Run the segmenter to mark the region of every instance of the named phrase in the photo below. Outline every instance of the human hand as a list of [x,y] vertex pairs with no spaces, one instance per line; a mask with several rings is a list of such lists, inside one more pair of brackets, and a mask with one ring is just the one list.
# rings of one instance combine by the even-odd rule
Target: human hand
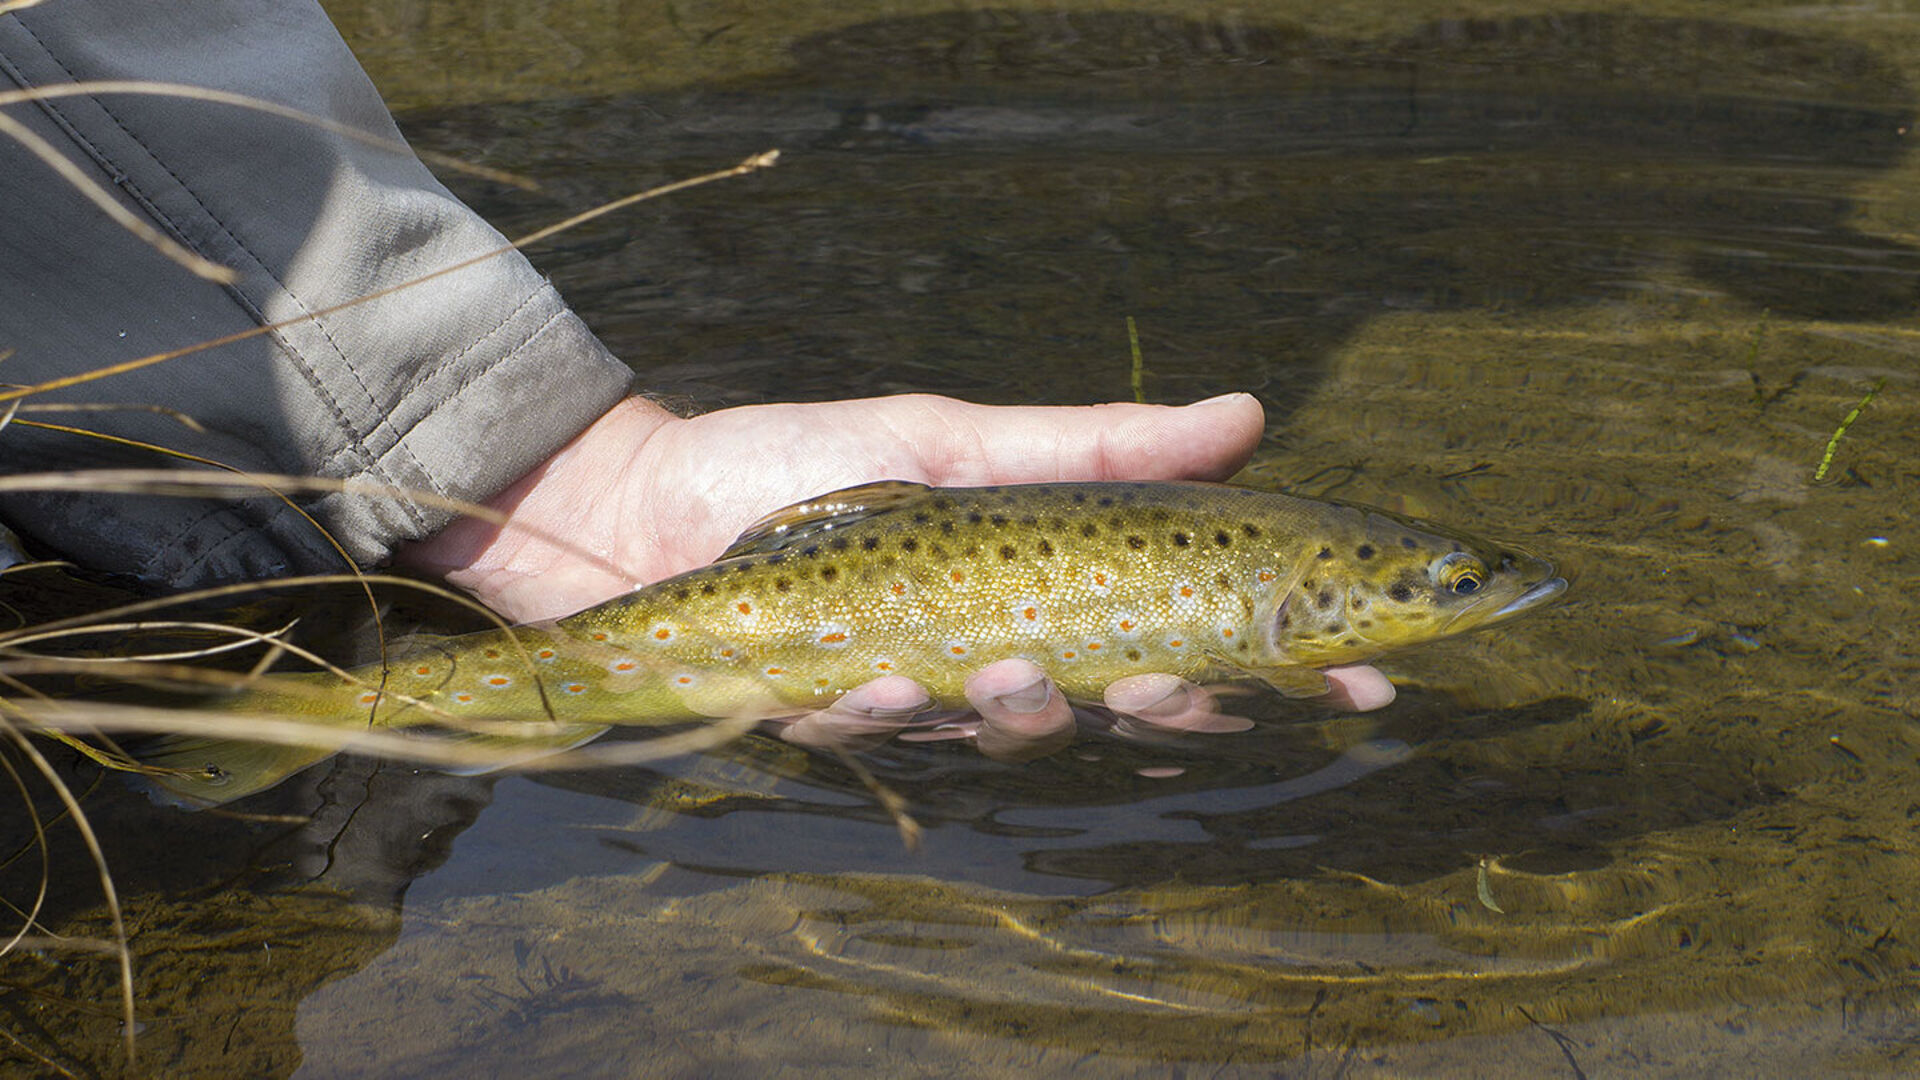
[[[748,525],[769,512],[814,495],[883,478],[957,487],[1062,480],[1226,479],[1247,461],[1265,428],[1261,406],[1251,395],[1234,394],[1183,407],[1118,404],[1083,407],[991,407],[925,394],[822,403],[745,406],[682,419],[638,398],[622,403],[539,467],[489,502],[508,517],[503,526],[468,518],[401,554],[402,563],[441,574],[509,617],[525,621],[567,614],[711,561]],[[966,689],[978,718],[943,730],[972,737],[990,755],[1013,760],[1048,752],[1072,737],[1072,710],[1040,669],[1023,661],[1006,661],[978,671]],[[796,742],[848,745],[877,741],[906,727],[928,697],[912,680],[890,677],[857,688],[833,707],[787,725],[786,736]],[[1169,675],[1117,682],[1107,695],[1109,708],[1150,730],[1221,730],[1211,693]],[[1333,702],[1358,710],[1391,701],[1392,685],[1370,667],[1328,670]]]

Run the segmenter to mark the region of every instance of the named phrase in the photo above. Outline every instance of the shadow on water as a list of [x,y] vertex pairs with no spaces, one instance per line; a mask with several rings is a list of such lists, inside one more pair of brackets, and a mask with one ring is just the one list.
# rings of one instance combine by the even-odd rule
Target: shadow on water
[[[546,1067],[559,1074],[641,1053],[675,1076],[721,1061],[806,1061],[817,1073],[872,1075],[875,1059],[992,1074],[1160,1075],[1182,1061],[1237,1075],[1563,1075],[1574,1053],[1537,1026],[1582,1024],[1583,1049],[1625,1073],[1650,1043],[1675,1073],[1729,1060],[1785,1076],[1841,1060],[1894,1069],[1911,1048],[1916,928],[1898,902],[1910,874],[1911,661],[1888,635],[1912,610],[1875,583],[1912,577],[1902,548],[1860,543],[1915,474],[1898,435],[1864,436],[1846,487],[1808,489],[1799,466],[1887,353],[1835,342],[1912,318],[1915,249],[1860,228],[1864,190],[1901,166],[1912,101],[1904,73],[1855,44],[1708,21],[1591,14],[1435,23],[1409,34],[1347,40],[1269,22],[987,11],[868,22],[799,40],[787,74],[643,97],[442,110],[402,118],[419,144],[538,176],[568,209],[774,145],[789,152],[777,170],[576,233],[538,260],[651,388],[713,404],[928,389],[999,401],[1112,399],[1126,387],[1125,315],[1140,320],[1155,399],[1257,387],[1282,427],[1254,475],[1511,535],[1572,565],[1573,602],[1504,632],[1405,659],[1401,700],[1365,720],[1251,701],[1261,727],[1245,735],[1146,745],[1091,736],[1058,757],[1014,768],[952,746],[891,747],[868,760],[928,829],[917,857],[842,767],[760,740],[659,769],[532,778],[459,778],[338,760],[242,807],[299,821],[182,816],[104,783],[88,799],[137,918],[145,1049],[181,1068],[217,1075],[427,1075]],[[112,1020],[77,1009],[54,1025],[24,1003],[105,1001],[106,966],[23,959],[0,972],[7,1028],[83,1074],[113,1052]],[[78,857],[59,869],[51,923],[87,928],[91,883]],[[556,217],[556,206],[462,191],[510,231]],[[1913,386],[1907,348],[1881,409]]]

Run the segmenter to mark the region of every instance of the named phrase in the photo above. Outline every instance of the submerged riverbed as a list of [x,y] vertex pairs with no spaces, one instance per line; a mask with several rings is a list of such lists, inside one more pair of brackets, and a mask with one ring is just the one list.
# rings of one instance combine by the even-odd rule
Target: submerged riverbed
[[[161,1075],[977,1076],[1476,1076],[1892,1073],[1915,1067],[1920,849],[1914,832],[1916,544],[1919,167],[1907,153],[1920,55],[1911,14],[1808,7],[1761,24],[1702,5],[1615,16],[1508,9],[1476,19],[1242,6],[1238,15],[880,10],[818,26],[715,4],[670,6],[658,71],[599,70],[621,47],[580,41],[575,82],[540,64],[486,89],[442,60],[466,31],[371,4],[337,10],[417,144],[537,178],[543,195],[456,186],[511,235],[651,184],[782,149],[779,167],[599,221],[531,255],[651,390],[701,406],[929,390],[995,403],[1129,398],[1128,316],[1139,326],[1147,399],[1178,402],[1246,388],[1267,402],[1272,429],[1244,482],[1377,504],[1512,541],[1554,559],[1574,585],[1557,609],[1388,662],[1402,698],[1366,717],[1255,697],[1252,732],[1144,745],[1091,736],[1049,760],[1008,767],[955,745],[893,746],[866,759],[927,830],[914,854],[844,767],[759,738],[652,769],[471,779],[343,759],[261,799],[252,820],[155,808],[111,781],[87,790],[133,930],[143,1055]],[[0,966],[1,1061],[111,1072],[119,1043],[109,962],[46,950]],[[61,833],[49,927],[100,936],[98,891],[77,840]],[[26,908],[40,877],[32,856],[0,869],[0,896]],[[474,35],[478,70],[511,70],[514,35]],[[1811,480],[1837,424],[1877,384],[1819,485]]]

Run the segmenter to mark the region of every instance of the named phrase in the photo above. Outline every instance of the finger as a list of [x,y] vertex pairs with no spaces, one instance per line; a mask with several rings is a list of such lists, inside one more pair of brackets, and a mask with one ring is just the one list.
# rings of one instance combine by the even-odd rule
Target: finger
[[977,748],[986,756],[1003,761],[1023,761],[1050,754],[1072,741],[1075,728],[1071,707],[1043,671],[1027,660],[1009,659],[996,662],[974,673],[967,681],[964,693],[980,718],[975,734]]
[[925,394],[882,399],[900,430],[914,432],[932,483],[952,486],[1068,480],[1111,480],[1226,479],[1248,462],[1264,432],[1264,412],[1257,398],[1240,392],[1181,407],[1120,403],[1078,407],[1000,407],[976,405]]
[[[1232,733],[1253,727],[1252,721],[1220,713],[1215,696],[1205,688],[1169,674],[1145,674],[1118,679],[1105,689],[1105,703],[1121,718],[1115,730],[1123,736],[1170,732]],[[1133,720],[1148,726],[1143,730]]]
[[785,726],[779,733],[786,741],[813,748],[858,751],[878,746],[897,733],[932,704],[927,692],[911,679],[895,675],[873,680],[850,691],[828,708],[803,715]]
[[1397,692],[1393,684],[1380,672],[1371,666],[1357,665],[1353,666],[1328,668],[1323,671],[1329,683],[1329,692],[1322,700],[1336,708],[1351,711],[1367,711],[1383,707],[1395,699]]

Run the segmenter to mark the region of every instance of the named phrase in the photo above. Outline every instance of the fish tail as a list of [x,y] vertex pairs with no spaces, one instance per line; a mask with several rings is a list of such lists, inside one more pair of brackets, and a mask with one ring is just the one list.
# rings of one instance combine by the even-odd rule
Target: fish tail
[[149,795],[159,802],[191,808],[202,808],[226,803],[266,789],[333,754],[335,750],[325,746],[270,744],[197,735],[165,735],[139,748],[133,755],[145,772]]

